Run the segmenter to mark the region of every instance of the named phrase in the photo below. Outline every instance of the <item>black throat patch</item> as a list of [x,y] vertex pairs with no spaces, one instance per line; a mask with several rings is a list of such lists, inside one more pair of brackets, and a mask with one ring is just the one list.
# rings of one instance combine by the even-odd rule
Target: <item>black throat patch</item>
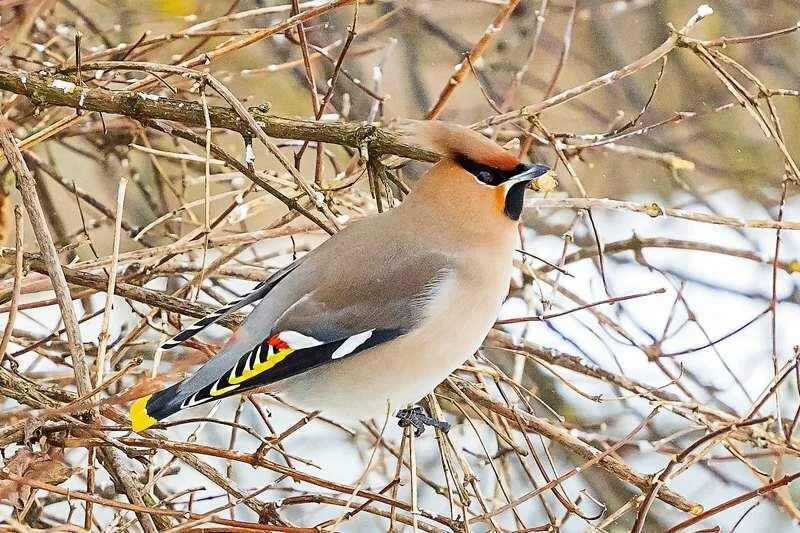
[[523,208],[525,191],[528,185],[527,181],[516,183],[510,187],[506,195],[504,212],[509,218],[515,221],[519,221]]

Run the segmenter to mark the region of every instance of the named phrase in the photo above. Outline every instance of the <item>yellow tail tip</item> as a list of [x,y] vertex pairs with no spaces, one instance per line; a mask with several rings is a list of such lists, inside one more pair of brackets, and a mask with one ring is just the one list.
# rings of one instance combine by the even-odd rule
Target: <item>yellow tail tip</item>
[[130,407],[130,417],[132,430],[136,432],[140,432],[148,428],[157,423],[157,420],[148,414],[147,409],[147,403],[152,395],[148,395],[136,400]]

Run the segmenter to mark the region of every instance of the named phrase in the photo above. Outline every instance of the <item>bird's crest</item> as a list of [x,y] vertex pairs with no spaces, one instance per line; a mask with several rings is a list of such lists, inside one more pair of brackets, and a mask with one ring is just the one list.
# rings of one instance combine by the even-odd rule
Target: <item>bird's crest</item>
[[477,164],[504,171],[512,171],[520,165],[520,160],[514,155],[479,133],[466,127],[442,121],[420,121],[406,120],[397,123],[396,128],[400,134],[400,141],[427,149],[432,149],[447,158],[455,160],[467,159]]

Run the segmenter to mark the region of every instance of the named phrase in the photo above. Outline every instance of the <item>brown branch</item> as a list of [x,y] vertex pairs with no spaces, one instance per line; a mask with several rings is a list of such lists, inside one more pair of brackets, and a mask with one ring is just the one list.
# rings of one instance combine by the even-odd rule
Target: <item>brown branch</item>
[[65,327],[73,363],[77,388],[81,395],[92,389],[89,368],[80,333],[72,304],[72,300],[54,243],[48,229],[43,209],[37,195],[35,181],[20,152],[13,136],[7,128],[0,126],[0,144],[16,176],[16,186],[20,193],[43,258],[42,271],[50,276],[55,294],[58,301]]
[[653,218],[661,216],[667,216],[696,222],[748,229],[777,229],[800,230],[800,222],[788,221],[781,221],[770,219],[747,219],[710,214],[660,206],[657,202],[644,203],[616,200],[605,198],[533,198],[526,200],[525,207],[529,209],[534,208],[560,208],[583,209],[601,208],[606,209],[628,211],[645,214]]
[[611,304],[624,301],[649,296],[656,294],[662,294],[667,291],[663,287],[655,290],[639,293],[605,299],[601,301],[590,303],[563,311],[540,316],[536,315],[499,320],[495,322],[495,325],[504,325],[525,322],[540,321],[544,321],[563,316],[582,310],[607,304]]
[[517,119],[535,116],[545,110],[562,104],[602,87],[606,86],[640,71],[662,58],[674,50],[679,40],[679,35],[673,32],[660,46],[644,56],[629,64],[600,76],[580,85],[564,91],[535,104],[528,105],[516,110],[492,116],[473,125],[474,128],[479,129],[501,124]]
[[[0,89],[28,97],[35,106],[60,106],[127,116],[134,119],[159,119],[177,122],[189,126],[205,126],[202,103],[163,97],[132,91],[113,91],[105,89],[73,86],[62,89],[59,81],[54,88],[53,83],[57,78],[30,72],[16,72],[0,69]],[[367,146],[371,153],[378,155],[391,154],[423,161],[436,161],[440,157],[434,152],[401,142],[396,132],[369,124],[354,122],[319,122],[311,120],[270,115],[261,107],[247,109],[259,123],[265,134],[272,137],[330,143],[356,148]],[[234,109],[218,106],[207,106],[212,127],[225,129],[249,136],[253,134],[248,123]]]
[[773,482],[738,496],[712,508],[696,516],[686,520],[670,528],[666,533],[676,533],[684,529],[723,511],[756,497],[764,495],[788,484],[800,477],[800,472],[785,476]]
[[17,312],[20,292],[24,275],[23,268],[23,255],[21,252],[24,248],[24,230],[22,213],[19,206],[15,206],[14,210],[15,220],[15,249],[20,252],[16,254],[13,285],[11,296],[11,302],[7,318],[7,322],[0,341],[0,363],[2,363],[4,357],[10,340]]
[[[638,254],[645,248],[660,248],[681,250],[698,251],[730,256],[764,264],[774,263],[757,252],[738,248],[734,248],[710,243],[660,237],[650,238],[643,238],[636,236],[631,238],[605,244],[603,252],[607,255],[622,253],[628,251]],[[570,264],[588,258],[594,257],[597,253],[597,249],[593,247],[584,247],[579,250],[568,255],[564,259],[564,264]],[[791,274],[800,271],[800,260],[777,261],[779,268],[784,271]],[[536,269],[537,274],[555,270],[555,265],[547,265]]]
[[[466,383],[460,383],[459,388],[472,400],[479,405],[505,418],[513,425],[520,425],[519,429],[536,433],[556,442],[570,451],[587,460],[591,460],[601,455],[601,451],[585,443],[574,436],[567,430],[556,426],[544,419],[500,403],[484,392]],[[650,476],[639,473],[627,464],[612,456],[606,455],[601,458],[598,465],[620,479],[632,484],[642,490],[646,490],[650,487],[651,481]],[[668,489],[662,487],[658,492],[658,498],[676,508],[686,512],[698,513],[702,511],[702,506]]]
[[538,103],[525,106],[519,109],[505,113],[492,116],[473,125],[474,129],[481,129],[511,121],[516,119],[532,117],[546,110],[567,102],[643,70],[655,62],[669,54],[678,47],[689,46],[724,46],[728,43],[735,42],[749,42],[788,34],[800,29],[800,24],[796,24],[787,28],[770,33],[739,38],[725,38],[715,41],[700,41],[689,38],[682,34],[671,29],[670,36],[660,45],[647,54],[620,68],[607,73],[582,84],[545,99]]
[[[666,391],[659,387],[650,386],[623,375],[614,373],[586,362],[583,358],[527,341],[519,342],[507,333],[494,329],[487,335],[486,344],[490,347],[494,346],[524,354],[534,360],[561,367],[577,373],[623,389],[654,403],[662,404],[672,412],[689,420],[697,422],[699,413],[704,417],[700,420],[731,423],[737,422],[739,418],[704,404],[683,400],[677,395]],[[752,442],[767,442],[788,454],[799,455],[796,438],[787,444],[784,437],[763,429],[748,426],[737,428],[740,437]],[[762,395],[762,403],[777,385],[773,383],[772,388]],[[794,365],[787,365],[786,369],[791,369]],[[788,377],[787,371],[781,379]]]
[[138,513],[196,519],[203,518],[211,518],[210,522],[233,526],[244,526],[249,530],[275,532],[310,533],[316,533],[320,530],[313,528],[303,528],[269,525],[232,520],[184,511],[153,508],[135,504],[130,504],[60,487],[55,485],[20,476],[11,472],[0,470],[0,479],[5,479],[71,498],[78,499],[86,502],[90,502],[108,507],[133,511]]
[[[319,487],[397,507],[405,511],[411,511],[411,504],[385,496],[379,493],[362,489],[358,489],[348,485],[324,479],[280,464],[269,460],[258,454],[246,453],[189,442],[179,442],[161,438],[120,438],[120,442],[126,445],[152,449],[159,449],[166,450],[177,455],[182,454],[190,456],[197,455],[203,455],[230,460],[257,467],[264,468],[289,477],[295,480],[311,484]],[[68,447],[99,445],[102,440],[95,438],[85,438],[75,439],[69,438],[62,441],[57,439],[53,441]],[[451,526],[453,521],[445,517],[419,510],[420,515],[435,521]]]
[[[113,286],[115,295],[154,307],[192,317],[201,318],[214,311],[214,307],[206,304],[194,303],[168,295],[162,292],[137,286],[129,283],[118,282]],[[109,283],[107,276],[90,273],[66,267],[61,267],[65,281],[77,286],[86,287],[102,292],[108,289]],[[36,254],[25,254],[25,263],[31,271],[48,274],[48,267],[44,260]],[[234,313],[219,320],[219,324],[234,330],[243,320],[242,315]],[[0,250],[0,262],[11,262],[16,254],[14,250]]]
[[426,119],[433,119],[437,118],[452,95],[456,88],[463,80],[470,71],[470,66],[480,59],[483,54],[494,39],[497,33],[499,33],[516,8],[520,0],[509,0],[497,13],[492,22],[478,41],[459,64],[455,72],[448,80],[441,92],[435,104],[426,115]]
[[[42,270],[50,276],[65,328],[73,366],[78,393],[84,395],[91,391],[92,387],[90,372],[79,329],[66,279],[54,243],[47,227],[43,210],[38,198],[35,181],[25,162],[13,136],[6,128],[0,127],[0,144],[15,174],[17,187],[21,195],[43,257]],[[126,477],[127,473],[118,469],[114,460],[109,459],[112,465],[108,472],[119,479],[128,498],[135,503],[142,503],[141,497]],[[157,531],[152,518],[148,515],[138,514],[140,523],[145,533],[153,533]],[[116,452],[110,451],[107,457],[114,458]]]

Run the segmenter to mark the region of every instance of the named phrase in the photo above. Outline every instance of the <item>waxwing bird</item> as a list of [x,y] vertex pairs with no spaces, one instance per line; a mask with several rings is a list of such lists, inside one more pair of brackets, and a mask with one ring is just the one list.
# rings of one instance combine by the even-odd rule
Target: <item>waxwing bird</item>
[[267,385],[277,394],[301,408],[317,411],[344,423],[398,413],[401,425],[413,425],[418,431],[438,423],[419,408],[407,408],[423,398],[478,349],[492,325],[508,291],[524,193],[529,183],[549,170],[548,166],[524,164],[514,155],[472,130],[436,120],[405,125],[405,140],[439,152],[443,158],[418,180],[415,187],[400,206],[353,224],[267,279],[242,299],[227,305],[175,336],[164,348],[174,347],[234,310],[258,302],[247,318],[216,355],[189,378],[135,402],[130,411],[133,429],[139,432],[177,411]]

